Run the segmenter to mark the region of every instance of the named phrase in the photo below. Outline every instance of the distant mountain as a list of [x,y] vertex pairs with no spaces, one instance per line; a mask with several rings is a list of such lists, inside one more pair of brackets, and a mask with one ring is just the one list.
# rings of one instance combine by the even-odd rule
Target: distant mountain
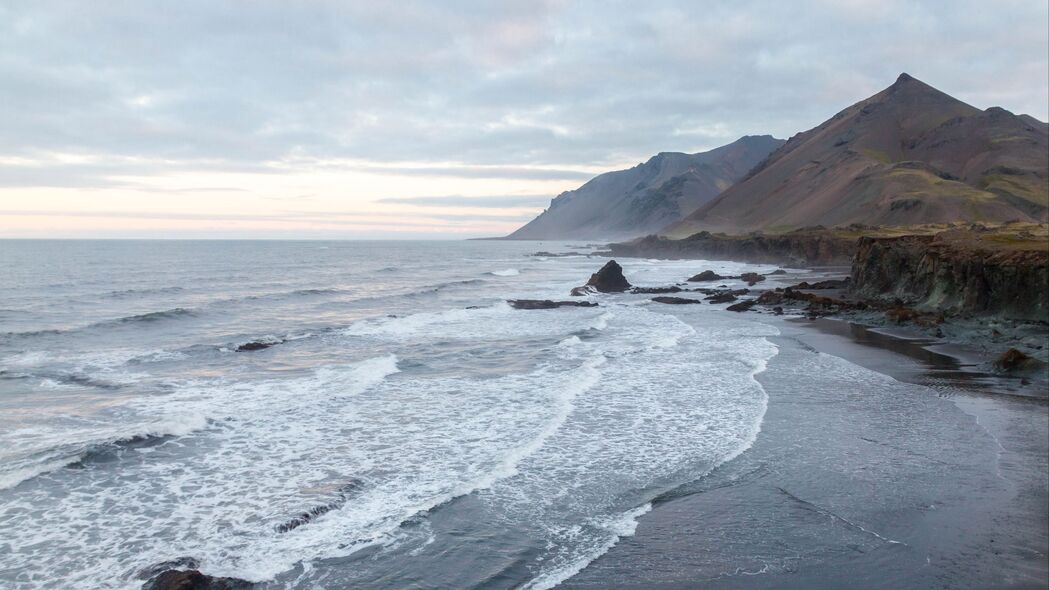
[[888,226],[954,222],[1046,221],[1049,208],[1049,126],[1027,115],[1015,115],[996,106],[982,111],[956,99],[904,73],[889,88],[846,109],[812,130],[797,134],[732,187],[662,233],[678,238],[701,230],[736,232],[759,230],[773,233],[809,226],[842,226],[854,223]]
[[563,193],[552,200],[550,207],[536,218],[510,235],[508,239],[616,239],[643,235],[654,232],[681,219],[725,190],[785,141],[766,136],[746,136],[728,145],[706,152],[694,154],[664,152],[633,168],[601,174],[577,189]]

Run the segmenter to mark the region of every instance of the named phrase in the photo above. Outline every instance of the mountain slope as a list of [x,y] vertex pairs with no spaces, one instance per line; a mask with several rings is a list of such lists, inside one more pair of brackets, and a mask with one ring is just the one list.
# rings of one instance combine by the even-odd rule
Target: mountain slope
[[664,152],[633,168],[601,174],[577,189],[563,193],[551,201],[550,207],[536,218],[510,235],[509,239],[590,239],[631,237],[651,233],[683,218],[730,186],[785,142],[767,136],[746,136],[732,143],[707,152],[692,154]]
[[892,226],[952,222],[991,222],[1044,220],[1049,209],[1049,138],[1045,125],[1026,115],[1018,116],[996,107],[982,112],[903,73],[891,87],[846,109],[814,129],[795,135],[738,183],[662,233],[679,237],[701,230],[736,232],[759,230],[776,232],[817,225],[837,226],[855,223]]

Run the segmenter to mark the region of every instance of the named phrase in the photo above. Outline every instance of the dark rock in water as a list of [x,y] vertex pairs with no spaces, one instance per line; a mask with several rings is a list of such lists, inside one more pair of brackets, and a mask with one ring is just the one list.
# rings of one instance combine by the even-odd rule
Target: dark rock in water
[[667,287],[634,287],[630,292],[634,294],[653,294],[672,293],[676,293],[684,291],[681,287],[673,286]]
[[742,312],[750,310],[756,303],[754,300],[746,300],[729,306],[725,309],[728,311],[738,312]]
[[811,290],[832,289],[845,289],[849,287],[850,279],[847,277],[843,279],[832,279],[821,281],[814,283],[809,283],[804,281],[793,287],[795,289]]
[[764,281],[765,277],[757,273],[751,272],[741,274],[739,278],[748,283],[751,287],[758,282]]
[[783,275],[787,274],[787,271],[783,269],[777,269],[767,274],[772,275]]
[[585,286],[593,287],[600,292],[624,292],[632,286],[624,276],[622,272],[622,267],[614,260],[609,260],[600,270],[592,275]]
[[714,281],[721,280],[725,278],[710,270],[707,270],[695,275],[687,280],[690,282],[701,282]]
[[138,579],[147,580],[153,578],[159,574],[169,570],[195,570],[200,567],[198,559],[188,556],[183,556],[143,568],[137,572]]
[[284,342],[283,340],[278,340],[276,341],[252,341],[240,345],[236,348],[236,352],[245,352],[262,350]]
[[772,310],[775,315],[783,315],[784,311],[782,307],[781,306],[777,306],[772,308]]
[[594,291],[591,287],[583,286],[578,287],[574,287],[570,292],[570,296],[586,296],[594,292]]
[[659,296],[651,299],[652,301],[665,304],[701,304],[702,302],[697,299],[679,297]]
[[1024,370],[1036,368],[1042,364],[1038,360],[1014,348],[1010,348],[997,359],[993,363],[996,370],[1003,371],[1011,371]]
[[208,576],[197,570],[166,570],[143,584],[143,590],[246,590],[252,587],[252,583],[240,579]]
[[737,298],[732,292],[725,291],[704,298],[709,301],[713,304],[726,303],[732,302],[737,300]]
[[782,304],[785,298],[784,294],[782,292],[774,291],[765,291],[757,298],[756,302],[763,305],[777,305]]
[[513,308],[527,310],[552,309],[562,307],[595,307],[599,305],[595,302],[579,301],[566,301],[536,300],[520,299],[518,300],[509,300],[507,301]]

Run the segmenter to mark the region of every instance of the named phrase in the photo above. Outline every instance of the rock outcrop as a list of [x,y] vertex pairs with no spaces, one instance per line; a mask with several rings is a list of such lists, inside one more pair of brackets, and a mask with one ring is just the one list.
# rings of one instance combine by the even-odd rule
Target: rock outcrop
[[725,278],[711,270],[706,270],[693,276],[686,280],[690,282],[703,282],[716,281],[721,280]]
[[623,274],[621,266],[614,260],[609,260],[602,268],[591,276],[585,286],[592,288],[597,291],[606,293],[613,292],[622,292],[631,288],[631,284],[627,280]]
[[1046,244],[1035,240],[1012,240],[1008,235],[988,234],[978,231],[950,231],[932,236],[906,236],[894,238],[862,238],[859,243],[851,278],[851,292],[864,297],[885,300],[898,299],[920,310],[936,310],[943,313],[990,315],[1019,320],[1049,321],[1049,252]]

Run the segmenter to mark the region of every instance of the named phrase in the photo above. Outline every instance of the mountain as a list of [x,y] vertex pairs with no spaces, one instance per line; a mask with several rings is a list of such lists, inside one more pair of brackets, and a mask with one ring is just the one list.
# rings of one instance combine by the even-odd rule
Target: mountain
[[694,154],[664,152],[633,168],[601,174],[577,189],[563,193],[552,200],[549,208],[533,220],[510,235],[508,239],[591,239],[632,237],[654,232],[681,219],[725,190],[785,142],[766,135],[762,136],[746,136],[730,144],[706,152]]
[[932,223],[1030,221],[1046,220],[1049,202],[1049,126],[1027,115],[1015,115],[996,106],[983,111],[956,99],[904,73],[889,88],[842,111],[818,127],[795,135],[740,181],[683,220],[664,229],[661,233],[677,238],[702,230],[736,233],[758,230],[774,233],[810,226],[846,226],[852,224],[899,226]]

